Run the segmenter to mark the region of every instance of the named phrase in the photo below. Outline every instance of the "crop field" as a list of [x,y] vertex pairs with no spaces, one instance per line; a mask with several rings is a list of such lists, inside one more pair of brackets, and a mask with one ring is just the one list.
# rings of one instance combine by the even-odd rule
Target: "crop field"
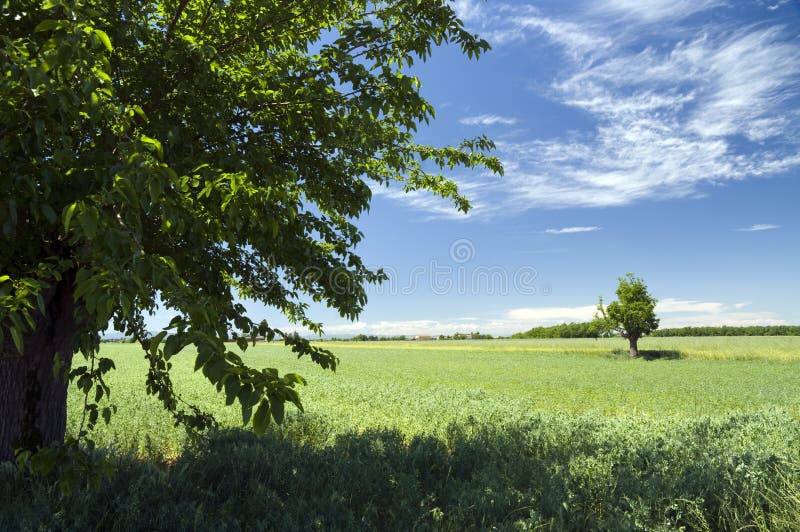
[[[610,418],[639,417],[644,419],[689,418],[775,410],[800,418],[800,337],[656,338],[643,340],[643,353],[661,355],[659,360],[629,360],[622,339],[604,339],[389,342],[349,342],[324,344],[341,358],[338,372],[322,371],[307,359],[298,360],[279,344],[260,344],[246,351],[247,363],[298,372],[309,381],[301,391],[306,413],[292,416],[313,420],[332,437],[342,432],[372,428],[394,428],[409,436],[424,434],[441,435],[450,423],[473,419],[485,422],[508,422],[524,418],[532,413],[597,414]],[[119,413],[108,427],[99,424],[97,442],[127,448],[144,445],[147,434],[156,448],[172,454],[180,448],[183,431],[173,428],[171,420],[155,399],[142,394],[146,363],[137,345],[105,344],[102,355],[115,357],[117,368],[108,378]],[[175,385],[186,400],[211,411],[224,426],[240,426],[240,412],[234,407],[227,407],[200,373],[193,373],[193,355],[188,352],[173,358]],[[79,412],[82,398],[76,393],[71,395],[71,411]],[[77,414],[70,417],[70,428],[74,430],[80,420]]]
[[[101,354],[115,358],[117,369],[108,378],[118,413],[108,426],[99,424],[93,438],[116,459],[118,474],[98,492],[80,490],[63,499],[51,483],[32,484],[16,472],[0,472],[0,529],[277,529],[518,530],[605,529],[796,530],[800,523],[800,337],[726,337],[718,338],[647,338],[639,344],[647,359],[629,360],[622,340],[530,340],[324,343],[342,359],[337,373],[321,370],[272,343],[247,349],[248,363],[304,374],[309,385],[301,390],[305,413],[294,411],[284,424],[261,437],[240,429],[240,410],[226,405],[194,367],[190,351],[172,358],[175,386],[185,399],[213,413],[223,428],[208,439],[190,443],[155,400],[142,394],[146,364],[137,346],[106,343]],[[74,432],[79,422],[81,396],[72,393],[68,431]]]

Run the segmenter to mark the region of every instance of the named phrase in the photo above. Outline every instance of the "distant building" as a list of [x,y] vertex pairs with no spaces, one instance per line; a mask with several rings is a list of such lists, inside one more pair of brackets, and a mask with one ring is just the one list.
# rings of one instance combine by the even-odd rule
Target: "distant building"
[[411,339],[419,341],[427,340],[431,340],[433,339],[432,336],[428,335],[416,335]]

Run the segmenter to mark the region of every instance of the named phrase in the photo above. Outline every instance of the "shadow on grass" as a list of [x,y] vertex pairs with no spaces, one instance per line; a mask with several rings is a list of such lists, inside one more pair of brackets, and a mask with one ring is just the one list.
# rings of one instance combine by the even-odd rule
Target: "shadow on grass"
[[[682,358],[681,352],[677,350],[639,350],[640,358],[648,361],[659,360],[677,360]],[[613,349],[613,355],[631,358],[630,357],[629,349]]]
[[[598,416],[537,415],[514,425],[468,424],[451,426],[444,437],[418,436],[409,439],[394,429],[342,434],[323,446],[307,439],[327,427],[323,421],[303,420],[261,437],[244,430],[227,430],[189,448],[169,466],[157,460],[117,457],[117,475],[97,491],[79,490],[62,497],[51,481],[31,478],[10,467],[0,467],[0,529],[237,530],[475,530],[586,529],[701,528],[708,522],[729,530],[745,527],[758,519],[770,524],[763,495],[776,490],[774,470],[779,467],[799,487],[800,476],[781,456],[798,460],[800,429],[789,415],[776,413],[696,420],[650,421],[612,420]],[[800,502],[788,511],[800,512]]]
[[640,350],[640,355],[646,360],[676,360],[682,358],[681,352],[677,350]]

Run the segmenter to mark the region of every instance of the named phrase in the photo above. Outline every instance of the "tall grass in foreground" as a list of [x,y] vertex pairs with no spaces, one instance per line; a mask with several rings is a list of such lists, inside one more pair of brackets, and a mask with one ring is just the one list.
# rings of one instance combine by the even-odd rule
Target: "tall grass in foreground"
[[[236,429],[242,418],[192,368],[191,352],[172,358],[175,385],[185,398],[213,412],[224,428],[203,442],[188,444],[155,400],[142,394],[146,363],[138,349],[129,345],[104,345],[102,354],[114,357],[118,369],[108,377],[119,412],[109,426],[101,425],[95,437],[118,466],[119,474],[94,493],[81,488],[63,498],[51,479],[30,479],[10,467],[0,466],[0,530],[168,529],[173,530],[479,530],[495,527],[501,530],[665,530],[800,530],[800,338],[662,338],[642,341],[642,350],[678,351],[678,356],[635,361],[613,352],[625,343],[609,340],[328,343],[342,359],[336,374],[318,369],[275,345],[260,345],[245,354],[251,364],[301,372],[310,383],[302,392],[307,413],[288,416],[287,424],[262,437]],[[70,431],[79,419],[80,396],[70,395]]]
[[488,424],[475,421],[451,426],[442,437],[418,435],[410,438],[394,429],[341,433],[329,440],[330,427],[319,418],[296,421],[263,437],[239,430],[226,430],[201,443],[188,447],[168,466],[155,452],[149,457],[116,456],[119,474],[96,492],[79,490],[62,499],[49,481],[28,479],[12,468],[0,469],[0,529],[223,530],[460,530],[480,529],[521,530],[660,530],[796,530],[800,525],[800,474],[792,465],[800,462],[800,428],[792,417],[774,412],[682,421],[613,419],[595,415],[574,416],[537,414],[510,424]]

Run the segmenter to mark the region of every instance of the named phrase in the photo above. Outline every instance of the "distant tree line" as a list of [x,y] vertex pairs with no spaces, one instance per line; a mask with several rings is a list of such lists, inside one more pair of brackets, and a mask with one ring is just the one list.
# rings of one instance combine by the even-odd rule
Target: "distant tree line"
[[404,341],[409,339],[405,335],[391,336],[383,336],[371,335],[359,334],[349,339],[334,339],[337,341],[398,341]]
[[800,325],[765,325],[763,326],[721,326],[691,327],[671,328],[658,330],[652,333],[651,336],[662,337],[689,336],[800,336]]
[[475,340],[492,339],[495,337],[490,334],[484,334],[477,332],[465,333],[461,333],[457,332],[451,336],[441,335],[437,338],[440,340],[466,340],[471,339]]
[[572,322],[546,327],[535,327],[527,331],[513,334],[512,338],[520,339],[529,338],[598,338],[599,332],[592,322],[584,322],[578,323]]
[[403,341],[426,340],[431,340],[435,339],[442,340],[466,340],[473,339],[478,340],[500,338],[504,337],[496,337],[490,334],[485,334],[477,332],[465,333],[456,332],[452,335],[440,335],[436,337],[425,335],[410,336],[404,335],[388,336],[384,336],[360,334],[347,338],[330,337],[314,340],[317,341],[349,342],[372,341]]

